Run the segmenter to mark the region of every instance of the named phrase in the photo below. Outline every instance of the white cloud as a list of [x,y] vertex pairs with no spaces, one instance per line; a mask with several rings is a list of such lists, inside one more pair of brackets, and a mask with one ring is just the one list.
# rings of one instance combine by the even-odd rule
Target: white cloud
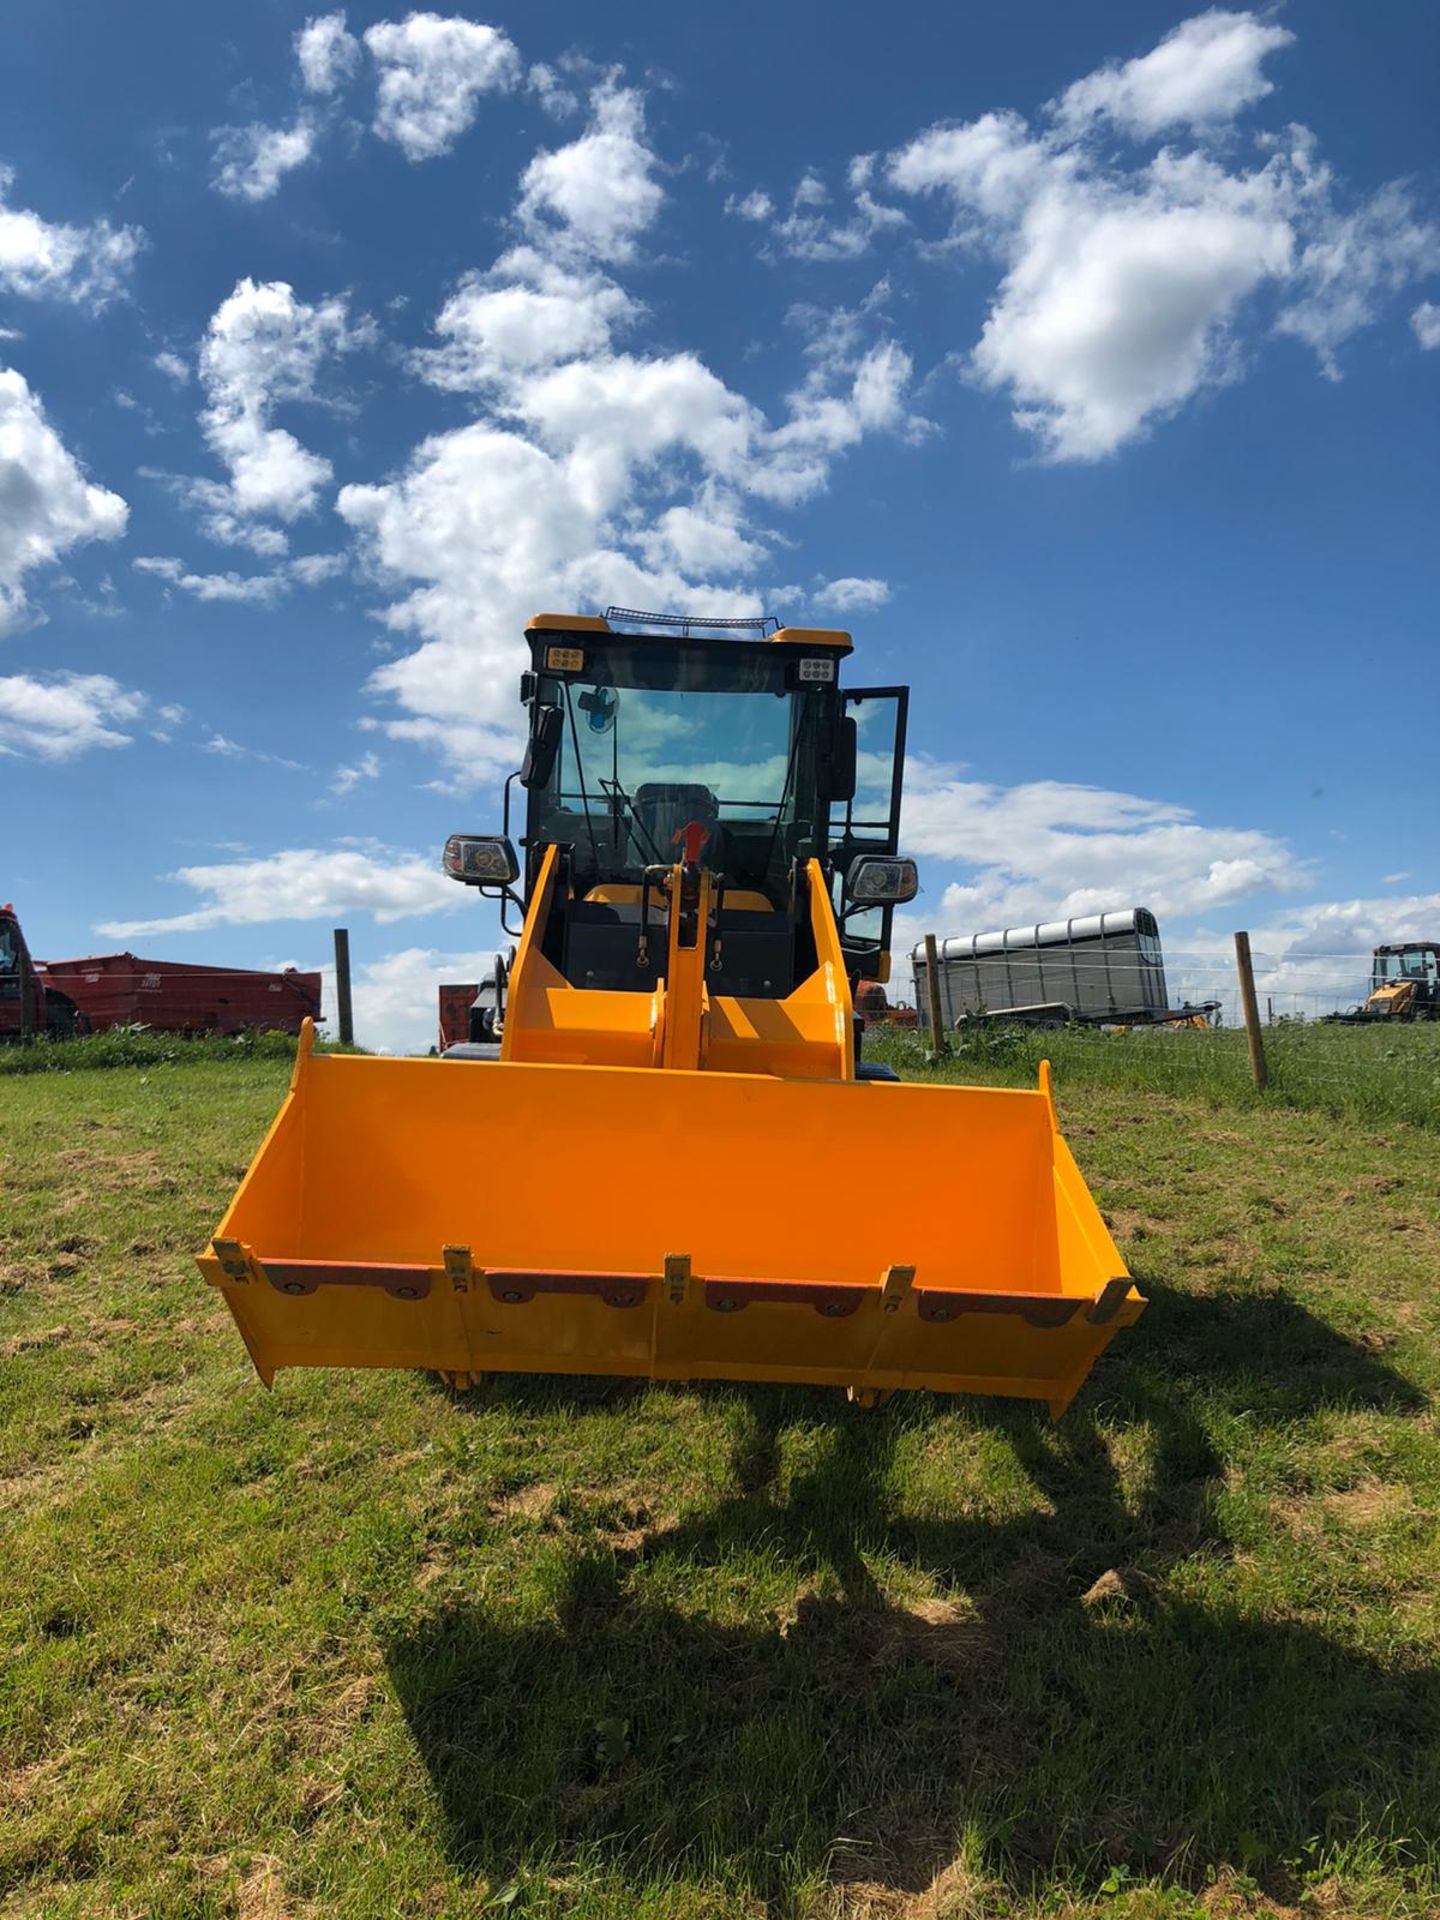
[[[623,371],[613,388],[603,379],[609,363],[578,369],[599,376],[600,392],[570,396],[569,418],[554,394],[548,418],[558,444],[553,451],[516,432],[483,420],[421,443],[405,473],[380,486],[343,488],[337,504],[381,574],[422,583],[385,613],[391,627],[419,635],[420,648],[375,673],[375,689],[396,696],[408,717],[388,723],[391,735],[440,750],[466,781],[490,777],[516,763],[516,694],[524,624],[537,605],[698,605],[709,611],[745,610],[733,585],[696,585],[655,554],[654,564],[622,545],[626,513],[641,472],[655,459],[678,451],[674,436],[713,430],[717,411],[713,377],[689,360],[677,367],[661,361],[647,384],[644,365]],[[635,417],[624,414],[621,398],[633,372]],[[645,440],[647,396],[655,432]]]
[[1180,126],[1202,130],[1225,122],[1274,91],[1261,69],[1265,56],[1293,43],[1293,33],[1254,14],[1213,9],[1181,23],[1150,52],[1118,66],[1111,64],[1070,85],[1055,108],[1059,122],[1069,130],[1082,130],[1087,123],[1102,118],[1139,139]]
[[988,386],[1009,389],[1017,402],[1016,423],[1037,433],[1057,459],[1092,459],[1106,455],[1137,434],[1153,419],[1173,412],[1201,388],[1229,377],[1230,324],[1240,302],[1267,279],[1285,274],[1291,263],[1292,237],[1283,221],[1246,208],[1184,201],[1158,182],[1143,196],[1120,199],[1060,181],[1029,208],[1019,252],[974,351],[974,367]]
[[298,556],[289,562],[287,569],[291,578],[305,586],[317,586],[338,578],[346,569],[348,563],[345,555],[333,552]]
[[942,192],[949,196],[959,220],[972,213],[993,220],[1016,220],[1052,168],[1052,156],[1043,143],[1031,136],[1022,117],[1012,112],[992,112],[961,126],[934,126],[889,157],[886,173],[897,189],[914,194]]
[[1336,349],[1358,329],[1375,321],[1382,302],[1440,265],[1440,232],[1417,213],[1409,190],[1395,183],[1384,186],[1354,209],[1343,214],[1333,205],[1331,171],[1313,161],[1308,148],[1297,147],[1297,165],[1304,165],[1303,191],[1315,210],[1312,226],[1296,261],[1294,285],[1298,297],[1288,303],[1277,320],[1278,331],[1296,336],[1314,349],[1328,378],[1340,378]]
[[136,570],[157,578],[200,601],[242,604],[273,605],[296,585],[317,586],[337,577],[346,568],[346,557],[337,553],[297,556],[271,572],[248,575],[228,571],[221,573],[199,573],[172,556],[139,556],[131,563]]
[[288,583],[282,574],[239,575],[233,572],[203,574],[192,571],[178,558],[163,556],[139,556],[132,563],[135,570],[153,576],[203,602],[272,605],[287,589]]
[[753,223],[764,223],[769,221],[774,212],[774,203],[770,196],[762,190],[756,189],[743,196],[729,195],[724,203],[726,211]]
[[200,744],[200,751],[228,759],[254,761],[278,766],[287,770],[301,772],[312,771],[302,763],[266,750],[247,747],[217,731]]
[[240,513],[273,515],[288,522],[315,509],[321,489],[331,481],[333,471],[329,460],[305,449],[290,431],[263,425],[263,415],[246,410],[232,409],[223,402],[208,409],[204,421],[206,436],[218,456],[231,470],[231,499]]
[[822,578],[817,581],[813,596],[816,605],[844,614],[875,611],[889,603],[892,597],[892,590],[887,582],[880,578],[848,576],[829,580]]
[[[546,207],[567,212],[559,225],[540,215],[535,169],[525,174],[530,243],[506,252],[489,272],[467,276],[438,317],[444,346],[413,356],[412,364],[436,385],[479,395],[479,418],[423,440],[401,472],[378,484],[345,486],[336,500],[376,579],[404,590],[381,616],[394,631],[417,636],[418,647],[376,671],[371,687],[400,706],[385,731],[438,756],[437,783],[473,784],[513,767],[517,748],[516,684],[525,622],[538,606],[664,606],[714,613],[753,611],[770,541],[752,522],[755,501],[794,505],[824,487],[835,458],[870,432],[916,430],[905,406],[911,365],[892,340],[875,340],[877,305],[829,314],[807,348],[809,370],[776,426],[692,353],[616,353],[613,334],[636,324],[644,311],[592,258],[626,251],[634,226],[606,196],[592,203],[568,197],[578,170],[545,174]],[[643,150],[617,170],[631,180],[648,177],[652,157]],[[624,98],[610,82],[599,90],[599,122]],[[620,120],[627,142],[641,125],[638,109],[625,104]]]
[[790,418],[760,440],[757,460],[746,481],[749,489],[778,504],[795,505],[823,489],[834,457],[857,444],[868,432],[887,431],[917,438],[929,424],[909,414],[907,400],[913,369],[910,357],[890,338],[867,348],[857,360],[827,349],[817,356],[805,381],[788,398]]
[[104,219],[82,226],[47,222],[35,212],[7,205],[16,176],[13,169],[0,163],[0,290],[17,296],[55,298],[98,309],[121,295],[129,280],[136,257],[146,238],[138,227],[114,227]]
[[561,120],[579,110],[580,100],[576,93],[566,86],[554,69],[545,63],[535,63],[530,67],[526,82],[527,88],[536,95],[544,111],[553,118]]
[[523,68],[514,46],[504,33],[487,25],[425,13],[412,13],[402,22],[381,22],[369,28],[363,38],[380,71],[373,132],[397,145],[412,163],[443,155],[473,123],[481,94],[511,89],[519,83]]
[[411,362],[430,384],[453,390],[475,390],[514,374],[600,353],[609,348],[614,331],[639,315],[639,305],[603,273],[558,264],[530,246],[507,252],[487,274],[468,273],[437,316],[434,329],[446,340],[441,348],[416,352]]
[[1417,306],[1411,314],[1410,323],[1419,345],[1425,350],[1434,350],[1440,347],[1440,305],[1427,301]]
[[637,542],[647,564],[659,569],[675,571],[684,576],[746,576],[769,557],[766,542],[751,537],[740,514],[738,502],[726,490],[717,488],[698,494],[695,503],[668,507],[638,534]]
[[507,397],[507,408],[533,429],[542,443],[570,457],[569,471],[579,496],[613,499],[627,472],[671,452],[689,452],[715,473],[738,478],[759,423],[754,409],[690,352],[653,357],[625,354],[571,360],[516,383]]
[[1368,957],[1374,946],[1414,939],[1433,939],[1440,916],[1440,891],[1406,896],[1355,897],[1346,900],[1311,903],[1293,908],[1269,922],[1256,937],[1266,958],[1273,957],[1277,946],[1289,957]]
[[191,375],[189,363],[180,355],[170,350],[165,349],[153,356],[151,364],[177,386],[183,386],[189,382]]
[[1059,782],[1035,782],[1008,788],[950,777],[947,770],[919,761],[908,766],[901,841],[911,854],[964,864],[975,871],[965,880],[949,885],[931,919],[942,921],[947,932],[971,933],[1144,903],[1163,918],[1200,913],[1269,889],[1290,889],[1303,883],[1307,870],[1283,842],[1260,830],[1202,825],[1184,807],[1131,794]]
[[0,636],[20,622],[28,609],[23,580],[29,572],[53,562],[61,552],[93,539],[115,540],[125,532],[129,507],[120,496],[87,480],[82,468],[49,423],[40,400],[17,370],[0,367]]
[[173,738],[175,730],[184,724],[189,717],[187,708],[176,704],[166,704],[158,708],[153,716],[149,731],[152,738],[162,744],[169,744]]
[[346,30],[346,17],[343,11],[310,18],[294,37],[295,53],[305,91],[317,95],[332,95],[356,72],[360,58],[360,43]]
[[291,285],[278,281],[259,283],[246,277],[239,282],[210,320],[200,353],[200,372],[215,406],[258,415],[279,402],[314,400],[318,373],[326,358],[368,343],[374,334],[367,321],[352,325],[345,296],[336,296],[311,306],[297,298]]
[[149,477],[161,478],[182,502],[198,515],[200,528],[204,535],[218,544],[241,548],[267,559],[283,556],[289,549],[288,536],[279,529],[251,519],[237,509],[232,489],[228,484],[197,477],[160,475],[151,470],[141,470]]
[[1294,236],[1279,203],[1281,162],[1250,176],[1229,176],[1207,161],[1163,153],[1146,167],[1123,179],[1092,171],[1081,154],[1038,144],[1014,116],[989,116],[967,128],[933,130],[891,159],[891,176],[902,188],[945,191],[953,201],[961,230],[997,252],[1009,267],[971,358],[980,382],[1012,393],[1017,424],[1038,435],[1050,456],[1063,461],[1101,458],[1233,371],[1231,326],[1238,306],[1265,281],[1283,279],[1293,266]]
[[347,914],[366,913],[379,923],[458,907],[463,891],[441,873],[437,859],[370,845],[343,844],[329,849],[287,849],[265,857],[183,868],[168,877],[200,897],[201,905],[178,915],[101,924],[96,931],[111,937],[126,939],[141,935],[193,932],[224,925],[260,924],[283,920],[329,920]]
[[[371,344],[376,334],[369,320],[352,320],[343,295],[308,305],[285,283],[242,279],[211,319],[200,350],[199,369],[208,402],[200,420],[208,442],[229,469],[228,504],[211,493],[204,503],[222,526],[227,514],[240,521],[263,516],[290,522],[313,509],[333,474],[329,461],[305,449],[291,433],[269,423],[278,404],[317,400],[319,374],[326,360]],[[234,530],[215,536],[235,541]]]
[[886,177],[902,193],[942,196],[951,215],[944,251],[960,266],[983,254],[998,259],[1004,274],[967,367],[979,384],[1010,394],[1016,420],[1054,460],[1096,460],[1135,440],[1201,392],[1238,378],[1245,365],[1241,321],[1268,291],[1279,330],[1305,339],[1333,377],[1338,344],[1377,316],[1382,302],[1440,261],[1440,238],[1397,184],[1352,205],[1303,127],[1260,139],[1261,163],[1227,170],[1201,146],[1167,146],[1148,159],[1114,160],[1091,135],[1099,118],[1140,133],[1213,127],[1270,91],[1259,62],[1292,36],[1252,14],[1211,11],[1185,23],[1146,57],[1077,81],[1037,131],[1015,112],[988,113],[962,126],[933,126],[887,158]]
[[382,763],[374,752],[366,752],[352,764],[337,766],[331,785],[331,793],[338,798],[344,798],[363,782],[378,778],[382,769]]
[[641,95],[610,80],[598,87],[591,95],[592,119],[583,136],[566,147],[535,156],[522,176],[519,214],[523,223],[547,245],[566,244],[580,253],[616,263],[632,257],[638,236],[655,220],[664,197],[661,187],[651,176],[655,158],[643,141],[644,115]]
[[140,719],[146,706],[146,698],[105,675],[59,672],[40,676],[28,675],[0,676],[0,754],[27,755],[58,763],[92,748],[117,748],[130,744],[131,734],[121,730]]
[[252,123],[242,127],[220,127],[213,136],[215,170],[211,185],[224,196],[256,203],[270,198],[278,189],[285,175],[313,158],[318,132],[312,120],[303,113],[289,129]]
[[[817,174],[807,171],[796,188],[788,215],[774,224],[773,233],[783,250],[793,258],[818,262],[856,259],[868,251],[879,234],[906,228],[910,221],[900,209],[877,201],[867,186],[868,169],[862,167],[860,178],[852,164],[851,174],[856,180],[851,208],[844,217],[836,217],[829,209],[830,194]],[[753,212],[745,217],[765,218]]]
[[[833,458],[867,433],[898,426],[908,361],[884,343],[841,370],[829,366],[791,400],[791,418],[776,429],[690,353],[649,358],[603,354],[521,374],[504,384],[496,404],[509,420],[485,419],[423,441],[404,473],[381,485],[344,487],[336,504],[381,576],[422,582],[386,611],[388,625],[421,636],[418,650],[379,669],[373,686],[399,699],[409,717],[389,724],[392,735],[439,748],[471,780],[510,768],[515,752],[514,691],[524,623],[537,604],[677,606],[712,612],[751,611],[756,595],[748,580],[767,549],[747,528],[743,494],[786,502],[803,499],[823,484]],[[827,393],[824,382],[842,379],[839,393]],[[669,501],[649,499],[659,485]]]
[[[436,1043],[438,1026],[438,988],[442,983],[478,982],[491,967],[497,946],[510,947],[488,903],[482,902],[470,932],[490,944],[471,951],[447,952],[421,947],[405,948],[354,966],[352,993],[357,1041],[371,1050],[388,1053],[426,1054]],[[456,1065],[455,1072],[472,1070]]]

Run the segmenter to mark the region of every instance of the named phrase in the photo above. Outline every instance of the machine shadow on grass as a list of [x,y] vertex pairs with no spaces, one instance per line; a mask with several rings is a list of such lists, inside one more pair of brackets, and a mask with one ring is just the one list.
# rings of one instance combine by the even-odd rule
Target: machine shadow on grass
[[[1142,1332],[1105,1366],[1057,1431],[1028,1405],[971,1403],[976,1434],[1004,1435],[1041,1499],[1013,1518],[901,1513],[891,1490],[897,1444],[947,1404],[922,1397],[868,1417],[834,1403],[819,1461],[779,1493],[779,1441],[797,1406],[793,1393],[752,1388],[726,1501],[623,1552],[577,1548],[554,1618],[524,1625],[487,1606],[445,1606],[388,1648],[390,1673],[443,1811],[454,1864],[503,1882],[532,1864],[587,1857],[629,1874],[701,1873],[778,1906],[814,1874],[919,1892],[954,1855],[963,1829],[980,1834],[990,1868],[1018,1884],[1054,1871],[1091,1884],[1113,1867],[1199,1879],[1210,1862],[1237,1863],[1279,1889],[1313,1838],[1435,1832],[1440,1683],[1431,1671],[1397,1676],[1306,1623],[1241,1616],[1215,1579],[1162,1576],[1230,1553],[1214,1502],[1223,1467],[1206,1423],[1230,1413],[1275,1426],[1328,1407],[1407,1410],[1421,1398],[1401,1376],[1281,1295],[1190,1298],[1141,1281],[1152,1302]],[[750,1554],[791,1573],[797,1602],[762,1622],[732,1623],[686,1603],[696,1574]],[[1120,1486],[1111,1449],[1117,1432],[1147,1427],[1152,1471],[1139,1500]],[[947,1599],[907,1608],[882,1593],[870,1565],[912,1568]],[[1116,1574],[1114,1598],[1081,1600],[1107,1572]],[[510,1382],[499,1392],[526,1403],[539,1383]]]

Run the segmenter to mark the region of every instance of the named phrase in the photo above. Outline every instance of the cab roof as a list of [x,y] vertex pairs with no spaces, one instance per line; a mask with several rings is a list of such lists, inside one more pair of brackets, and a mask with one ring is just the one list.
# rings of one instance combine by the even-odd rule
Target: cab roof
[[[631,618],[653,630],[647,637],[683,639],[707,638],[687,631],[690,627],[713,628],[719,631],[761,627],[769,623],[756,620],[706,620],[696,616],[629,615],[625,610],[612,610],[617,619]],[[597,637],[611,636],[624,641],[647,636],[615,628],[608,617],[548,612],[532,615],[526,633],[581,633]],[[813,649],[828,649],[844,655],[854,650],[852,636],[846,631],[777,625],[775,632],[759,635],[768,644],[797,645]]]

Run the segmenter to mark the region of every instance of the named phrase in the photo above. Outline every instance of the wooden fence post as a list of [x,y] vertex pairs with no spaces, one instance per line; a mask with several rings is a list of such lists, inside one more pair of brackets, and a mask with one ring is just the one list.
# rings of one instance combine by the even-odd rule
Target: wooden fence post
[[949,1052],[944,1036],[939,977],[939,961],[937,941],[934,933],[927,933],[924,937],[927,991],[932,1058],[939,1060]]
[[339,1043],[345,1046],[353,1046],[354,1038],[348,929],[338,928],[334,930],[334,945]]
[[1262,1090],[1266,1087],[1268,1077],[1254,979],[1248,932],[1237,931],[1234,935],[1237,969],[1247,1034],[1251,1068],[1256,1087]]

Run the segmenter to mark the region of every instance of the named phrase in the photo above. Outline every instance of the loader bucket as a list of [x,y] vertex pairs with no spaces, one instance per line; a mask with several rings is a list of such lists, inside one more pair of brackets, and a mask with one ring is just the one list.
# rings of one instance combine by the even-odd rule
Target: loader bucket
[[435,1368],[459,1382],[493,1371],[632,1375],[664,1380],[794,1381],[845,1386],[867,1402],[896,1387],[1040,1398],[1059,1415],[1119,1326],[1132,1324],[1144,1307],[1057,1128],[1045,1069],[1037,1091],[788,1079],[716,1072],[312,1055],[304,1045],[288,1098],[200,1266],[224,1294],[263,1380],[283,1366]]

